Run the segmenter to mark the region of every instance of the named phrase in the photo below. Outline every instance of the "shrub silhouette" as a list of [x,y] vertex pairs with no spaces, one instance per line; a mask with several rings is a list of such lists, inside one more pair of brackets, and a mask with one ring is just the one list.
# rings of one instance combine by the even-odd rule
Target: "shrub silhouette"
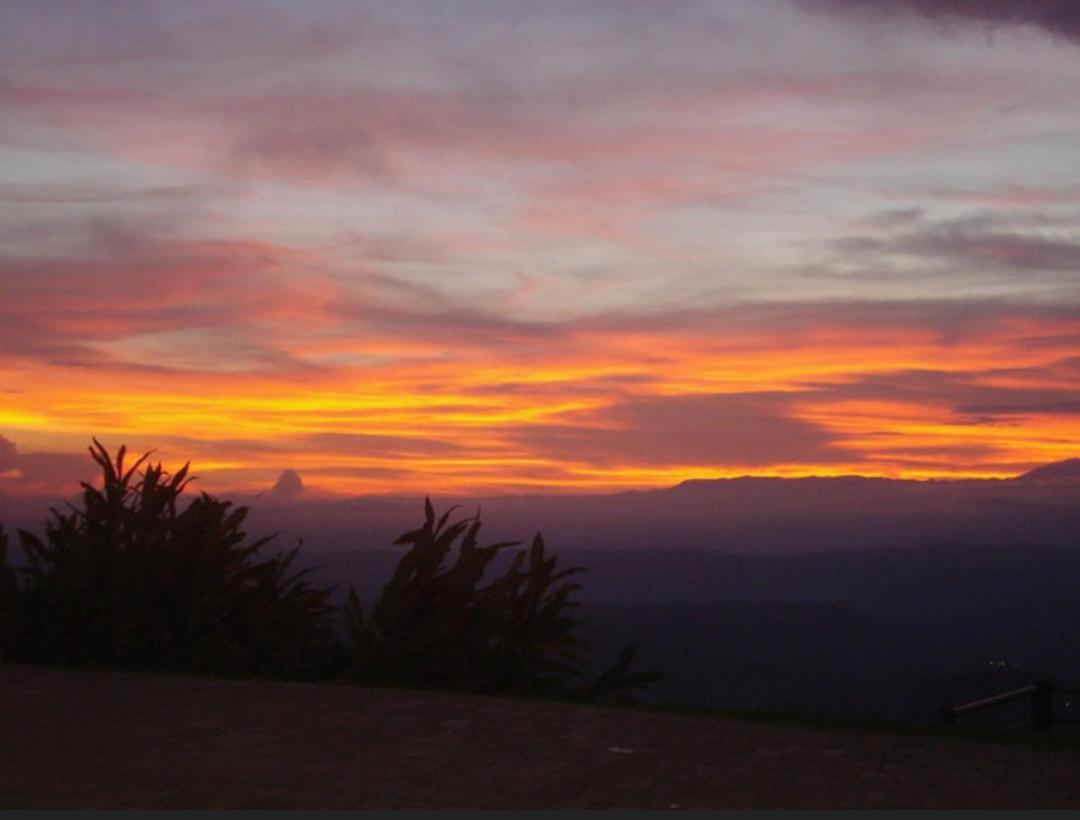
[[14,568],[7,563],[8,539],[7,534],[0,527],[0,662],[8,655],[8,649],[16,629],[16,617],[18,602],[18,589],[17,578]]
[[81,509],[52,510],[42,538],[20,529],[19,540],[28,564],[16,571],[6,563],[8,540],[0,530],[0,655],[31,662],[110,665],[173,672],[343,679],[587,699],[625,694],[658,676],[630,673],[635,648],[625,649],[614,666],[594,681],[582,681],[587,645],[574,631],[580,625],[569,614],[578,585],[568,580],[583,568],[558,569],[538,534],[527,552],[519,551],[502,574],[488,580],[496,556],[517,542],[479,545],[479,516],[448,523],[453,509],[437,520],[429,500],[425,502],[425,524],[394,542],[409,546],[367,618],[353,588],[343,611],[348,643],[336,639],[329,590],[309,585],[305,571],[290,571],[300,547],[265,559],[257,554],[274,536],[249,542],[242,528],[248,510],[203,493],[184,507],[179,502],[189,483],[188,464],[172,475],[143,456],[126,469],[124,446],[113,457],[95,438],[89,452],[102,471],[101,488],[83,483]]
[[[574,632],[579,623],[567,614],[576,604],[570,597],[580,586],[566,579],[584,570],[578,566],[556,571],[556,559],[545,555],[545,544],[538,533],[527,554],[520,550],[504,573],[485,584],[484,578],[497,555],[516,541],[482,546],[477,542],[481,523],[478,516],[448,523],[453,508],[437,520],[430,502],[426,501],[423,527],[400,536],[395,544],[410,545],[389,582],[385,585],[367,618],[355,590],[350,589],[344,615],[354,657],[349,675],[360,680],[378,680],[481,691],[595,699],[631,690],[658,677],[652,674],[632,675],[629,670],[635,649],[627,647],[614,666],[592,683],[580,683],[587,644]],[[459,541],[452,563],[447,560]]]
[[123,446],[114,459],[96,439],[89,453],[102,470],[102,489],[83,483],[82,508],[63,513],[54,508],[43,539],[20,530],[20,543],[28,561],[19,598],[19,629],[12,647],[20,658],[39,662],[109,664],[165,671],[222,674],[312,675],[325,673],[333,639],[328,590],[311,587],[301,573],[289,573],[297,550],[263,559],[256,554],[273,537],[247,542],[242,526],[248,511],[202,493],[182,510],[178,502],[189,482],[188,464],[171,476],[159,465],[149,464],[138,474],[149,453],[125,470]]

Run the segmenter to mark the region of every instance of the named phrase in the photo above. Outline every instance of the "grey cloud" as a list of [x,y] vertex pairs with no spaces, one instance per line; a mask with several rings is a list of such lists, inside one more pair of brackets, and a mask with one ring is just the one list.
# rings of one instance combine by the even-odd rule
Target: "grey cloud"
[[913,15],[935,22],[958,22],[997,27],[1031,26],[1051,35],[1080,43],[1080,5],[1074,0],[799,0],[800,6],[812,10],[822,10],[878,17]]
[[[1074,229],[1043,222],[1037,214],[1023,219],[1003,218],[988,213],[965,218],[935,221],[914,215],[882,221],[870,226],[868,232],[843,238],[834,243],[841,269],[861,261],[871,261],[878,270],[882,259],[919,259],[940,265],[932,270],[936,275],[984,276],[1038,276],[1051,281],[1066,282],[1080,270],[1080,236]],[[813,275],[835,275],[835,269],[825,265],[808,271]],[[902,269],[892,271],[897,276],[909,275]]]
[[967,374],[933,370],[910,370],[882,375],[866,376],[841,385],[807,384],[809,392],[803,395],[811,399],[893,401],[926,406],[951,406],[961,424],[996,424],[1014,422],[1028,416],[1043,414],[1080,414],[1080,389],[1059,388],[1003,387],[985,383],[998,376],[1025,377],[1030,381],[1045,380],[1053,375],[1058,365],[1051,365],[1046,368],[991,370]]
[[[734,305],[718,308],[605,313],[571,321],[533,321],[500,315],[478,308],[451,304],[404,307],[354,301],[340,304],[334,310],[341,319],[364,322],[365,327],[388,335],[444,341],[454,346],[502,346],[502,352],[550,354],[553,345],[564,345],[569,352],[578,345],[591,344],[608,336],[615,338],[628,331],[653,334],[660,338],[688,334],[697,336],[722,330],[726,339],[744,333],[743,344],[751,347],[762,340],[770,344],[778,327],[794,334],[823,325],[854,330],[890,328],[932,331],[944,342],[957,341],[994,330],[1004,320],[1022,320],[1037,323],[1075,323],[1077,309],[1069,303],[1029,303],[985,299],[838,300]],[[1019,339],[1018,343],[1052,347],[1068,338],[1066,329],[1048,338]]]
[[1080,391],[1073,391],[1077,394],[1072,398],[1061,398],[1051,397],[1041,401],[1035,401],[1025,400],[1024,391],[1013,391],[1022,393],[1013,400],[991,404],[968,404],[958,406],[960,412],[989,417],[1006,416],[1012,415],[1017,417],[1035,414],[1072,415],[1080,415]]
[[596,413],[580,413],[571,423],[531,426],[509,432],[510,440],[568,460],[599,464],[673,464],[754,466],[782,462],[849,460],[852,455],[834,447],[832,435],[813,424],[789,416],[790,394],[746,393],[742,394],[706,394],[628,399]]
[[0,474],[14,472],[10,477],[0,477],[0,492],[7,490],[22,494],[43,494],[74,491],[80,481],[87,480],[95,474],[94,465],[86,454],[65,453],[21,452],[13,441],[0,434]]
[[329,448],[340,454],[373,456],[374,457],[406,457],[460,454],[468,448],[454,442],[427,437],[340,433],[322,433],[304,437],[304,444],[322,448]]
[[1002,233],[974,234],[944,232],[910,236],[900,242],[900,247],[907,252],[931,256],[960,257],[991,265],[1012,268],[1043,270],[1061,270],[1080,271],[1080,242]]
[[18,458],[15,443],[1,435],[0,436],[0,472],[6,471],[16,467]]

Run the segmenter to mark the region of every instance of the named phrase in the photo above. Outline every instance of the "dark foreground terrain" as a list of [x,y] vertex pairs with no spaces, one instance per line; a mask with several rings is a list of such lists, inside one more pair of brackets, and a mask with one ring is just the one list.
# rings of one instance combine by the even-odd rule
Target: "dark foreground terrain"
[[953,807],[1075,807],[1080,805],[1080,747],[1063,741],[997,740],[944,731],[896,732],[852,729],[439,693],[248,681],[226,681],[8,666],[0,668],[0,808],[482,808]]
[[[602,672],[628,642],[638,645],[638,668],[662,671],[664,679],[641,694],[648,700],[705,708],[783,711],[830,719],[882,720],[924,725],[936,723],[941,705],[963,703],[1045,679],[1061,687],[1080,688],[1080,599],[1075,590],[1080,573],[1080,549],[1059,547],[939,544],[888,550],[855,550],[780,556],[739,555],[711,550],[560,550],[560,566],[584,566],[576,616],[593,648],[593,674]],[[366,603],[374,600],[383,581],[391,575],[401,551],[312,552],[305,556],[322,584],[336,585],[339,602],[352,584]],[[1014,708],[971,718],[988,724],[1008,725],[1025,717]],[[1080,701],[1061,697],[1054,706],[1062,717],[1080,721]]]

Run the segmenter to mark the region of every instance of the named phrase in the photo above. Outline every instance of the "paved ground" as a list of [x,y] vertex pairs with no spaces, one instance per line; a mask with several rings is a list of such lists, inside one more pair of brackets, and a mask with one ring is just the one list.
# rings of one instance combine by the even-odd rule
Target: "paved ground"
[[1022,807],[1080,807],[1080,752],[1074,747],[1016,745],[943,734],[920,735],[757,723],[736,719],[446,694],[330,686],[157,677],[107,672],[0,667],[0,808],[423,808]]

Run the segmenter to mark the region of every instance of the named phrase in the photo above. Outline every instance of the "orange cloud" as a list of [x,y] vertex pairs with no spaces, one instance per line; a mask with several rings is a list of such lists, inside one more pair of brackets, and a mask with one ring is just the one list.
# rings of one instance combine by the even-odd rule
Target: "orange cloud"
[[[157,447],[171,462],[193,459],[206,487],[253,489],[268,484],[283,467],[297,469],[309,486],[334,491],[503,491],[530,488],[596,490],[664,484],[688,478],[742,474],[789,475],[854,473],[906,476],[1004,476],[1043,462],[1075,455],[1080,407],[1080,366],[1071,344],[1080,323],[1064,314],[998,310],[976,317],[903,317],[904,310],[852,305],[846,322],[809,307],[790,307],[767,322],[720,313],[655,317],[653,326],[612,320],[549,326],[544,346],[506,347],[515,324],[494,325],[502,335],[485,346],[481,335],[447,347],[458,321],[445,315],[445,327],[402,347],[392,330],[378,326],[339,343],[382,352],[385,361],[331,367],[302,364],[312,349],[299,345],[284,367],[264,371],[171,370],[102,361],[94,368],[9,359],[1,384],[0,431],[22,446],[70,451],[70,443],[93,435],[137,448]],[[525,338],[542,330],[525,324]]]

